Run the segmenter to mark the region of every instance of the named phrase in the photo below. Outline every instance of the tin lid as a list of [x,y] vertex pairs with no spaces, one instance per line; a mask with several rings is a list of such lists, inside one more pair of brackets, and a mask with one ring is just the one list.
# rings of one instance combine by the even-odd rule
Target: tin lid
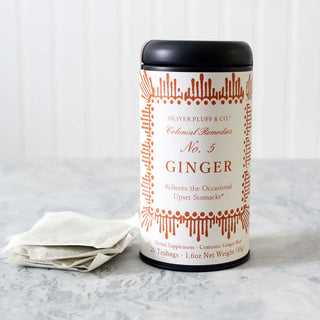
[[253,61],[252,52],[250,47],[246,42],[240,41],[186,41],[164,40],[151,40],[145,44],[142,50],[142,55],[141,59],[142,65],[158,66],[187,67],[207,68],[214,67],[236,67],[253,66]]

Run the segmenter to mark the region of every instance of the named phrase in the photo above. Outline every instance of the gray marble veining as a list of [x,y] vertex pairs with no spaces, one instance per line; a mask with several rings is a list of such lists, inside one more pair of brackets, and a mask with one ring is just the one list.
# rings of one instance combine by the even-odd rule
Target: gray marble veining
[[[252,177],[251,226],[251,258],[247,263],[235,268],[217,272],[199,273],[172,272],[151,267],[140,261],[138,257],[139,246],[137,242],[109,263],[89,274],[14,266],[0,261],[0,318],[4,320],[28,319],[149,319],[236,319],[319,319],[320,310],[320,160],[258,160],[253,163]],[[1,246],[6,236],[27,230],[47,211],[71,210],[102,218],[127,218],[138,210],[138,160],[81,160],[51,161],[39,160],[26,163],[0,163],[0,224]]]

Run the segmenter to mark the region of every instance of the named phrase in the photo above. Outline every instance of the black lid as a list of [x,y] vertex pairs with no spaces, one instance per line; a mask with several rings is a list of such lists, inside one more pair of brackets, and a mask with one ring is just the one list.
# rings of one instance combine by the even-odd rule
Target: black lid
[[164,40],[151,40],[145,44],[142,50],[142,56],[141,60],[143,65],[158,66],[175,66],[188,67],[192,66],[197,67],[233,67],[252,66],[253,62],[251,47],[246,42],[240,41],[186,41]]

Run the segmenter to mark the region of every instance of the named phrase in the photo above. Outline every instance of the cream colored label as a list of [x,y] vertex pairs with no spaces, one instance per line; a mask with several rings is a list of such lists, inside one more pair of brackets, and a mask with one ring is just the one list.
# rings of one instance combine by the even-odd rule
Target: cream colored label
[[188,265],[209,265],[234,261],[246,255],[249,249],[249,210],[251,139],[252,97],[252,72],[208,73],[162,72],[142,70],[140,74],[141,164],[141,253],[150,258],[168,263]]

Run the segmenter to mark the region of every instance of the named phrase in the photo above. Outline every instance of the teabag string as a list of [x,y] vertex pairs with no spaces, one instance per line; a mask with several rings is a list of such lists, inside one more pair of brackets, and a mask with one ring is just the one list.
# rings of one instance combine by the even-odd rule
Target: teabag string
[[139,218],[137,213],[131,219],[117,220],[111,220],[95,219],[79,213],[71,212],[48,212],[27,232],[15,235],[8,238],[9,242],[7,246],[1,249],[1,253],[9,251],[10,254],[6,261],[9,263],[15,263],[28,266],[84,271],[91,271],[125,250],[139,234]]

